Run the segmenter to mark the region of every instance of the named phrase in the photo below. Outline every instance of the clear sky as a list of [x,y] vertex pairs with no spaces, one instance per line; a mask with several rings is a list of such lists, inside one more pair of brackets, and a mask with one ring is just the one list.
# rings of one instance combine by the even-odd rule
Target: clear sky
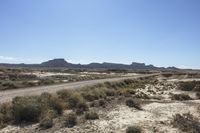
[[200,68],[200,0],[0,0],[0,62],[14,62],[37,63],[54,58],[64,58],[68,61],[75,63],[108,62],[124,63],[129,64],[134,61],[137,62],[144,62],[148,64],[153,64],[157,66],[171,66],[191,68]]

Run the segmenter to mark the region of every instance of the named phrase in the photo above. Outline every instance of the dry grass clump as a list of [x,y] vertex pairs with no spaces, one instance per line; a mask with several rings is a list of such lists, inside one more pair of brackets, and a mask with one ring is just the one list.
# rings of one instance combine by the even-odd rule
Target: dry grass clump
[[185,113],[187,114],[177,114],[173,117],[172,124],[173,126],[178,128],[184,132],[191,133],[199,133],[200,129],[200,121],[199,123],[198,119],[194,118],[190,113]]
[[171,98],[173,100],[183,101],[188,100],[193,100],[189,95],[183,94],[173,94]]

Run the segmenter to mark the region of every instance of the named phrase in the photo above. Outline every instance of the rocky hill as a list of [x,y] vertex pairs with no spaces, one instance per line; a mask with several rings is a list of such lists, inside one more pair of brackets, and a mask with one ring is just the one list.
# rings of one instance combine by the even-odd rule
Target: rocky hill
[[128,69],[145,70],[154,70],[167,69],[171,69],[175,70],[178,69],[174,67],[164,68],[160,67],[156,67],[152,65],[146,65],[145,63],[141,63],[133,62],[132,64],[128,65],[124,64],[110,63],[105,62],[103,63],[92,63],[85,65],[77,64],[73,64],[68,62],[64,59],[60,58],[62,59],[55,59],[44,62],[40,64],[9,64],[1,63],[0,66],[5,67],[25,67],[38,68],[42,67],[43,68],[67,68],[74,69],[72,68],[81,69]]

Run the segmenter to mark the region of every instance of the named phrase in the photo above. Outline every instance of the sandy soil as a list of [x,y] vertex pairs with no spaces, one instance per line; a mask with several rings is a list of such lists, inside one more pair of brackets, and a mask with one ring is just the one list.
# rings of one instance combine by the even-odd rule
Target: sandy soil
[[36,76],[41,78],[44,77],[55,76],[59,75],[60,76],[70,76],[75,74],[67,73],[63,73],[49,72],[43,72],[35,71],[37,72],[27,73],[23,73],[26,74],[31,74],[36,75]]

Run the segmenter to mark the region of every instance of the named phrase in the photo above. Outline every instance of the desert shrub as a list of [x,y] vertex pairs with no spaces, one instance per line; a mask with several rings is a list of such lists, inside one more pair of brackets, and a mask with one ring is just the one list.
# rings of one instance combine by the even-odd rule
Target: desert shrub
[[110,82],[105,82],[104,84],[106,88],[112,88],[112,83]]
[[38,78],[37,77],[37,76],[32,74],[18,74],[18,77],[17,75],[18,80],[28,80],[26,79],[31,80]]
[[123,88],[127,86],[127,85],[124,81],[120,81],[118,82],[114,82],[112,83],[112,87],[115,89]]
[[11,111],[12,107],[11,103],[4,103],[0,105],[0,113],[1,113],[3,117],[0,117],[4,119],[0,119],[2,120],[1,121],[3,120],[4,123],[9,123],[7,122],[11,121],[12,117],[12,112]]
[[130,89],[126,89],[126,93],[128,93],[132,95],[134,95],[136,93],[135,89],[129,88]]
[[6,125],[4,121],[4,116],[1,112],[0,115],[0,129],[4,128]]
[[117,90],[117,94],[121,96],[130,97],[134,94],[135,94],[135,89],[129,88],[122,88],[124,89],[119,89]]
[[125,81],[121,81],[117,82],[105,82],[104,84],[106,88],[112,89],[116,89],[125,87],[127,85],[123,82]]
[[150,97],[146,94],[143,92],[139,92],[141,93],[138,93],[134,96],[137,98],[146,99],[150,99]]
[[190,82],[180,82],[178,86],[180,90],[187,91],[192,91],[195,87],[196,86],[196,82],[194,81]]
[[168,78],[173,76],[173,74],[171,73],[163,73],[162,76]]
[[47,93],[43,93],[42,95],[41,93],[40,100],[41,106],[43,111],[50,109],[51,110],[53,110],[57,113],[55,114],[61,115],[63,111],[65,106],[62,100],[61,101],[58,97],[54,96],[50,95],[52,94]]
[[54,84],[56,82],[54,80],[50,79],[39,79],[41,80],[37,83],[40,85],[47,85]]
[[91,89],[83,90],[82,93],[81,93],[85,100],[86,99],[88,101],[92,101],[97,100],[103,98],[107,97],[106,96],[104,89],[96,88],[95,89]]
[[123,82],[127,85],[129,85],[135,83],[135,80],[131,79],[125,79]]
[[200,92],[200,83],[198,81],[199,84],[196,85],[193,90],[194,91]]
[[182,114],[177,114],[174,116],[173,117],[172,124],[173,126],[178,128],[184,132],[191,133],[199,133],[200,129],[200,121],[199,123],[198,119],[194,118],[190,113],[188,113],[181,115]]
[[171,98],[173,100],[183,101],[188,100],[192,100],[192,99],[189,95],[183,94],[173,94]]
[[142,133],[142,131],[140,127],[135,126],[131,126],[126,129],[126,133]]
[[97,99],[105,98],[106,96],[104,89],[100,88],[97,88],[92,91],[92,92]]
[[88,101],[93,101],[98,99],[99,98],[95,96],[92,92],[93,91],[90,91],[86,92],[82,92],[81,94],[84,98],[85,99]]
[[126,100],[126,105],[129,107],[133,107],[139,110],[141,110],[142,109],[140,104],[138,103],[140,102],[135,101],[135,100],[131,98]]
[[106,89],[105,92],[106,96],[115,96],[116,95],[116,91],[113,89]]
[[84,112],[89,110],[89,109],[88,105],[84,102],[80,102],[82,103],[78,103],[76,109],[76,114],[79,115],[84,113]]
[[90,107],[99,107],[99,104],[97,100],[95,101],[93,101],[90,103]]
[[15,89],[19,87],[14,83],[12,82],[6,82],[2,84],[2,85],[5,90],[8,89]]
[[102,99],[100,99],[98,103],[99,103],[99,106],[104,107],[106,104],[106,100]]
[[30,96],[28,97],[17,97],[13,99],[12,104],[13,104],[12,109],[12,114],[15,122],[19,123],[24,122],[37,122],[39,119],[41,112],[41,108],[39,100],[39,97],[34,96]]
[[80,96],[80,93],[76,92],[72,94],[69,98],[67,102],[69,108],[76,108],[79,102],[80,103],[84,101],[84,100],[81,94]]
[[200,92],[197,92],[196,95],[197,99],[200,99]]
[[57,94],[59,97],[60,98],[64,100],[68,100],[69,98],[72,94],[73,93],[69,90],[61,90],[57,92]]
[[70,128],[74,127],[77,123],[77,118],[76,114],[72,113],[68,114],[65,118],[65,126],[69,128]]
[[99,115],[95,112],[87,112],[85,115],[85,119],[88,120],[94,120],[99,119]]
[[27,87],[28,85],[28,87],[35,86],[39,83],[35,82],[27,81],[24,81],[23,80],[22,85]]
[[40,119],[40,123],[39,124],[40,128],[45,129],[51,128],[53,125],[53,119],[55,115],[55,112],[52,110],[47,110],[46,112],[45,110],[45,114],[44,112]]
[[9,103],[4,103],[0,105],[0,129],[6,126],[12,119],[11,108],[11,104]]

